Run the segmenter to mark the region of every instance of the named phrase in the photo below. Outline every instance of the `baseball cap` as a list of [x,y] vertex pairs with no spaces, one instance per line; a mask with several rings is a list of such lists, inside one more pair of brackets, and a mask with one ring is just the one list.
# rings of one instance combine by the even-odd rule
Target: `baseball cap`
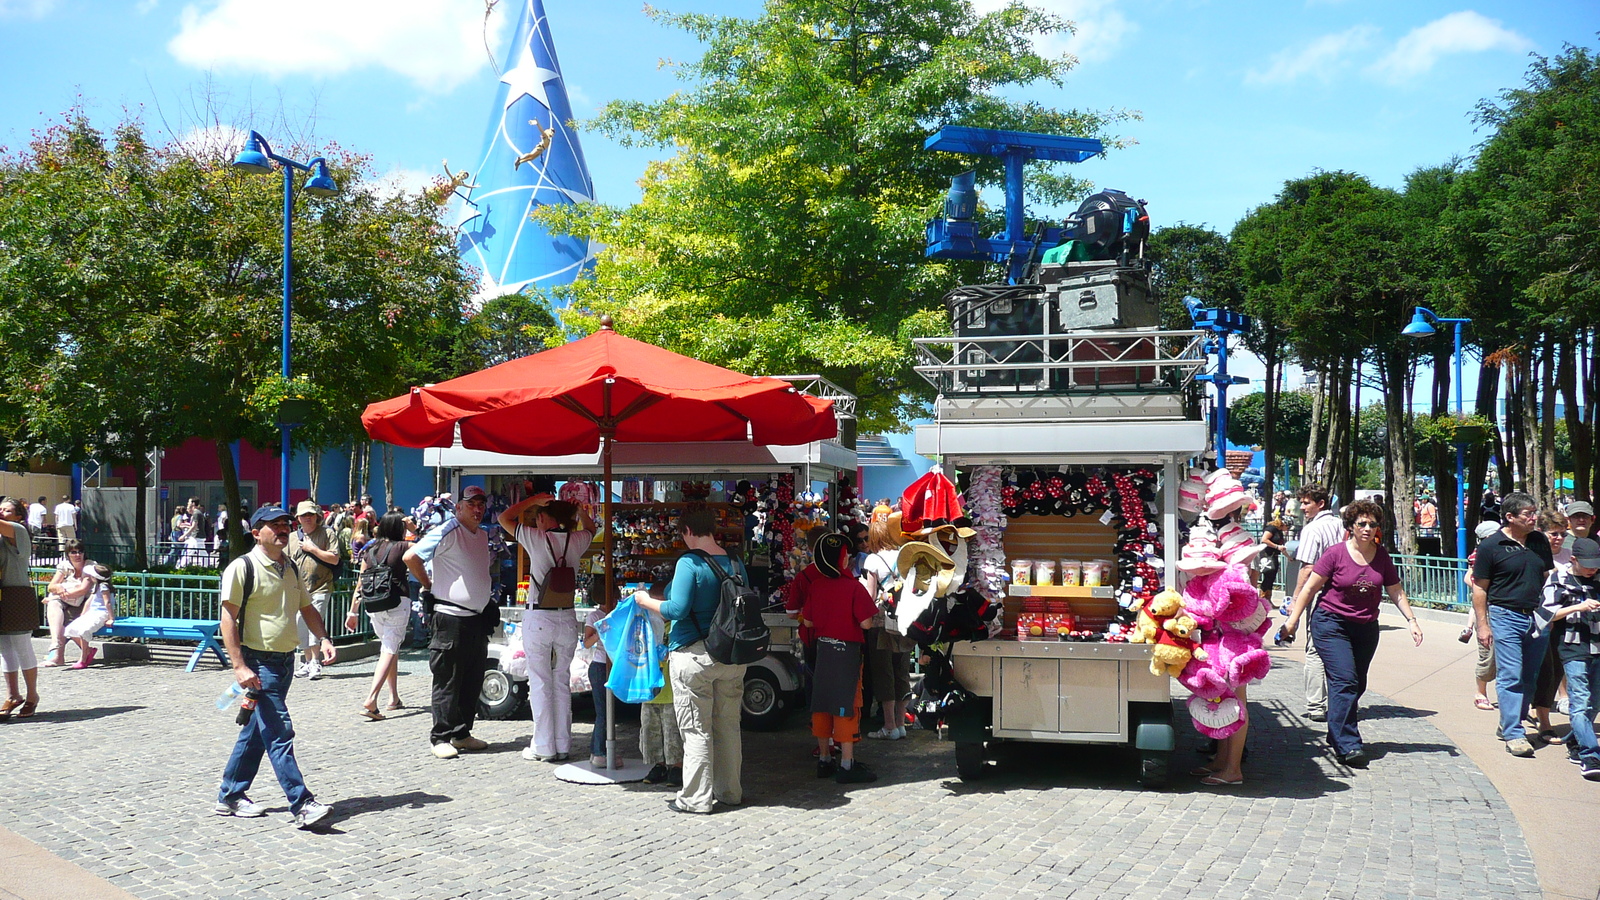
[[251,532],[256,531],[262,524],[271,522],[280,519],[291,519],[289,512],[276,505],[263,505],[252,514],[249,521]]
[[487,499],[487,494],[483,487],[472,485],[464,488],[461,493],[461,499],[463,502],[475,499]]
[[1594,508],[1590,503],[1583,501],[1573,501],[1566,506],[1565,513],[1569,517],[1576,514],[1580,514],[1587,515],[1591,517],[1595,516]]
[[314,501],[308,499],[299,502],[296,507],[295,512],[296,517],[307,514],[315,514],[320,515],[322,511],[319,505]]
[[1500,523],[1490,520],[1480,521],[1474,532],[1475,537],[1481,541],[1491,536],[1500,530]]
[[1600,543],[1591,538],[1579,538],[1572,544],[1572,561],[1586,568],[1600,568]]

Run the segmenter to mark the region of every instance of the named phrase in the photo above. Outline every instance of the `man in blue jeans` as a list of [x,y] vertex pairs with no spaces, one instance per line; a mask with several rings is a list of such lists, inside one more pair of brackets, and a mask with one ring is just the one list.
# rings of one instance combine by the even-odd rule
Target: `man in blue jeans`
[[1539,513],[1531,495],[1515,491],[1500,501],[1502,528],[1479,543],[1474,564],[1472,596],[1479,643],[1488,645],[1492,639],[1498,668],[1496,685],[1500,707],[1500,722],[1497,734],[1506,744],[1507,752],[1519,757],[1533,757],[1534,749],[1521,727],[1548,644],[1549,630],[1535,620],[1546,578],[1554,566],[1550,544],[1543,534],[1535,530]]
[[295,617],[301,617],[318,643],[323,664],[332,664],[337,654],[298,570],[289,563],[286,551],[293,524],[288,512],[270,504],[255,511],[249,522],[257,546],[228,566],[221,578],[221,631],[238,686],[254,693],[255,709],[240,731],[224,771],[214,811],[221,816],[261,817],[266,811],[246,796],[265,753],[289,802],[295,826],[309,829],[328,816],[331,808],[317,801],[306,787],[294,753],[294,732],[286,702],[299,641]]

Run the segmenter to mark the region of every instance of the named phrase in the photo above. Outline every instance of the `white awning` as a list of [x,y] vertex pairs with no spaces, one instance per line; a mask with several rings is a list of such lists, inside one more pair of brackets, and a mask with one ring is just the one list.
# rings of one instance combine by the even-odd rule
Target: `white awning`
[[918,425],[915,432],[915,449],[920,455],[941,456],[948,464],[963,465],[1091,464],[1153,464],[1184,460],[1205,452],[1208,444],[1207,423],[1201,420],[1143,421],[1105,419],[1073,422],[978,423],[970,422]]

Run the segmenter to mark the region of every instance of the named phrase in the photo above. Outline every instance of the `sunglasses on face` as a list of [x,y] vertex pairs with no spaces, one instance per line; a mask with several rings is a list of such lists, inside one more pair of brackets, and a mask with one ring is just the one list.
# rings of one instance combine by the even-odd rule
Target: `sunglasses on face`
[[1379,527],[1378,523],[1367,521],[1356,521],[1353,526],[1355,528],[1375,528]]

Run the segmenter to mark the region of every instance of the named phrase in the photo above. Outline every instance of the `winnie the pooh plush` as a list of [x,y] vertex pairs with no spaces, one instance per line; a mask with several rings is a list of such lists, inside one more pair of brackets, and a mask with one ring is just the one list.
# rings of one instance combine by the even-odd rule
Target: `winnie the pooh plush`
[[[1194,619],[1183,614],[1182,597],[1174,591],[1165,590],[1152,597],[1141,614],[1139,633],[1146,643],[1153,643],[1150,671],[1157,676],[1165,675],[1175,677],[1182,672],[1193,656],[1194,642],[1188,635],[1194,629]],[[1171,624],[1178,619],[1176,628]]]
[[1133,643],[1156,643],[1167,620],[1182,610],[1182,597],[1172,590],[1164,590],[1148,600],[1140,610],[1134,629],[1129,633],[1128,642]]

